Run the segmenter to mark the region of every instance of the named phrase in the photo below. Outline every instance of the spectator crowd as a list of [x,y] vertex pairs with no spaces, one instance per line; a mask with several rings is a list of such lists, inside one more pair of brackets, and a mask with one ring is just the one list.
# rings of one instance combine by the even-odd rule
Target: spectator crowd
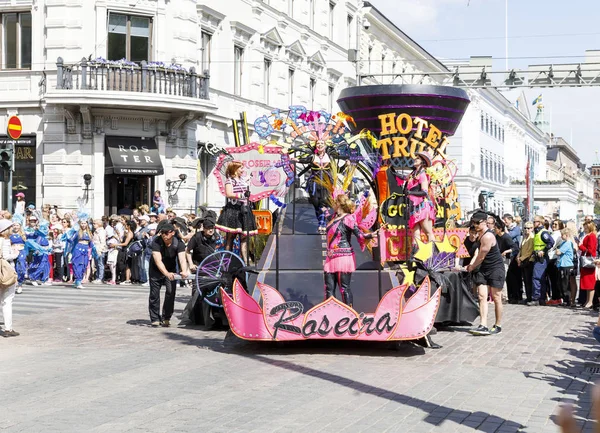
[[[15,295],[23,292],[24,286],[31,285],[73,284],[76,289],[83,289],[85,284],[129,285],[135,283],[152,288],[152,262],[153,250],[158,252],[154,245],[165,232],[170,240],[174,236],[185,250],[184,263],[178,262],[175,269],[169,269],[169,275],[183,267],[193,272],[205,257],[216,251],[225,247],[226,241],[215,229],[217,215],[212,211],[200,206],[198,214],[190,213],[180,215],[165,206],[157,190],[151,208],[147,204],[131,210],[127,205],[116,214],[94,219],[84,212],[72,211],[62,212],[56,207],[45,205],[41,210],[32,205],[25,206],[20,193],[18,197],[14,215],[7,211],[0,211],[0,236],[3,240],[2,257],[14,267],[17,275],[16,285],[0,290],[0,299],[4,320],[4,331],[0,335],[7,337],[19,335],[12,328],[12,302]],[[240,242],[238,238],[227,247],[236,253],[240,253]],[[152,313],[153,324],[169,324],[168,319],[162,320]],[[189,286],[185,281],[180,281],[181,286]],[[154,268],[156,276],[162,272]]]
[[[600,309],[600,237],[596,223],[591,215],[587,216],[578,231],[573,221],[565,222],[557,218],[552,220],[537,216],[525,223],[509,214],[500,217],[493,214],[480,212],[478,218],[473,218],[469,226],[469,234],[465,244],[470,256],[463,261],[473,288],[485,287],[485,291],[479,291],[480,312],[487,313],[487,307],[482,309],[482,304],[490,302],[498,303],[521,304],[533,307],[538,306],[560,306],[573,308]],[[494,285],[486,284],[490,287],[489,294],[480,267],[489,251],[495,251],[496,247],[504,262],[504,278]],[[496,237],[492,247],[486,249],[482,260],[476,260],[483,248],[481,240],[487,233],[493,233]],[[483,323],[475,331],[475,335],[487,335],[495,333]],[[496,300],[492,288],[502,289],[501,297]],[[486,228],[482,230],[477,226],[485,220]],[[496,305],[497,319],[501,312],[501,306]]]

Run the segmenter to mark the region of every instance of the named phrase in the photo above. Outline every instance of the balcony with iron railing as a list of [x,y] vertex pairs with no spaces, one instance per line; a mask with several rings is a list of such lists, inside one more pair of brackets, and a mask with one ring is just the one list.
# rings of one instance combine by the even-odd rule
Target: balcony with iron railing
[[198,74],[193,67],[188,70],[177,65],[166,65],[156,62],[142,62],[138,64],[124,61],[111,62],[101,59],[92,60],[84,59],[75,64],[67,64],[59,57],[56,66],[56,86],[48,85],[46,91],[47,102],[70,104],[78,104],[153,109],[164,111],[183,111],[202,112],[213,111],[217,108],[210,100],[208,70],[203,74]]

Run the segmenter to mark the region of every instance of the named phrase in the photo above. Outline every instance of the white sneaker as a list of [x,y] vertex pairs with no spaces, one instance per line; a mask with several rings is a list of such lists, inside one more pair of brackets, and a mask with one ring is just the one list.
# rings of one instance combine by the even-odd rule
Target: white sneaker
[[21,285],[19,285],[18,287],[17,285],[16,292],[17,294],[21,294],[23,290]]
[[132,284],[131,281],[127,280],[128,281],[124,281],[120,284],[123,285],[130,285]]
[[147,282],[145,283],[143,283],[142,286],[145,287],[149,287],[149,283]]
[[92,284],[102,284],[103,282],[101,280],[97,279],[93,281]]
[[47,286],[52,286],[52,282],[49,280],[47,280],[47,281],[42,284],[42,285]]
[[80,284],[75,286],[76,289],[85,289],[85,288],[80,282]]
[[32,279],[31,284],[34,286],[39,286],[39,283],[37,281],[33,280]]

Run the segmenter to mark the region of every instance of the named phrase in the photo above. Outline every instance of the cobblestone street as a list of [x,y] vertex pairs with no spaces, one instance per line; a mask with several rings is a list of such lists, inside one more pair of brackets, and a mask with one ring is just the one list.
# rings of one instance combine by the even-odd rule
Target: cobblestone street
[[[281,345],[246,343],[219,331],[207,332],[198,327],[150,328],[147,316],[147,288],[91,286],[79,292],[67,287],[28,287],[15,300],[15,329],[22,333],[18,338],[0,339],[0,390],[4,398],[0,427],[1,432],[348,432],[469,432],[557,432],[554,420],[559,404],[572,402],[584,431],[591,431],[589,386],[595,378],[589,367],[599,354],[590,332],[597,315],[555,307],[536,308],[507,305],[502,335],[473,338],[465,327],[440,330],[434,341],[444,346],[439,350],[426,350],[409,343],[395,349],[388,345],[328,342]],[[179,315],[188,298],[189,290],[180,290],[176,310]]]

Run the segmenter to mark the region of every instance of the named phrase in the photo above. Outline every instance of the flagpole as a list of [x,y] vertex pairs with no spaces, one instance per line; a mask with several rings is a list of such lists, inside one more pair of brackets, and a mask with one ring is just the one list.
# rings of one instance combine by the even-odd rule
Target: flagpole
[[508,0],[505,0],[505,59],[506,71],[508,71],[508,19]]

